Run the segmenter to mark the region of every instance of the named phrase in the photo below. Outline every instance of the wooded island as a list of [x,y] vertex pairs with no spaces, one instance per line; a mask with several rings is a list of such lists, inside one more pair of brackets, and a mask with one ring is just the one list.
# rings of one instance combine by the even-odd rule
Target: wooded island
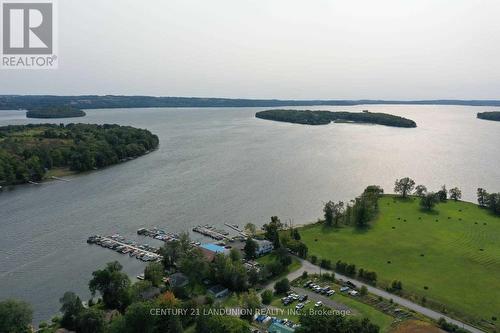
[[310,125],[325,125],[334,122],[344,122],[361,123],[376,124],[388,126],[412,128],[417,126],[415,122],[412,120],[398,116],[382,113],[360,112],[362,113],[346,112],[316,111],[306,110],[292,110],[276,109],[257,112],[256,117],[262,119],[294,123]]
[[82,117],[86,115],[86,113],[80,109],[69,106],[57,106],[53,107],[48,107],[32,109],[28,110],[26,114],[26,118],[42,118],[46,119],[53,118],[65,118],[78,117]]
[[491,112],[485,112],[479,113],[477,114],[477,118],[487,120],[496,121],[500,121],[500,111],[493,111]]

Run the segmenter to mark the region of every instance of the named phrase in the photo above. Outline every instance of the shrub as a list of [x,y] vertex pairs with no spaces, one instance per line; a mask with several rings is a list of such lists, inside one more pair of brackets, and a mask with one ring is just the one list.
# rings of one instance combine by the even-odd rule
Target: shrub
[[290,284],[288,279],[285,278],[281,280],[277,282],[276,282],[274,287],[276,294],[281,294],[285,293],[290,290]]
[[331,262],[330,260],[322,259],[320,263],[320,267],[326,269],[331,269]]
[[271,290],[266,289],[261,295],[262,303],[266,305],[269,305],[271,303],[273,296],[273,294]]

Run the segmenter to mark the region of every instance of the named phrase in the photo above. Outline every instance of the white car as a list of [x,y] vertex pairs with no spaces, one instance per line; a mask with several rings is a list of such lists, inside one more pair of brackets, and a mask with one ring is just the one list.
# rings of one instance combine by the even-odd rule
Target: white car
[[327,292],[327,296],[331,296],[335,294],[335,291],[333,290],[331,290]]
[[348,292],[351,296],[357,296],[358,295],[358,291],[354,290],[352,290]]
[[315,303],[315,307],[319,307],[323,305],[322,301],[319,301]]
[[346,292],[350,290],[350,288],[348,287],[344,287],[346,286],[340,288],[341,293],[342,292]]

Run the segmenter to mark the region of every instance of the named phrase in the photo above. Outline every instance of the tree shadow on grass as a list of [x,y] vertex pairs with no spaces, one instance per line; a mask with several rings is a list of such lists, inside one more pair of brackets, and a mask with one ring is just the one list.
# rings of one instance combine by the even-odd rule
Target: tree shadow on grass
[[326,234],[337,233],[347,228],[349,228],[349,226],[342,225],[340,226],[327,226],[327,225],[323,223],[321,227],[321,233]]
[[364,234],[368,232],[372,229],[372,227],[369,223],[368,225],[362,226],[356,226],[352,227],[352,232],[355,234]]
[[342,225],[336,226],[326,226],[324,223],[321,228],[321,233],[324,234],[329,234],[343,232],[341,231],[351,232],[355,234],[364,234],[368,232],[372,229],[372,225],[370,224],[363,226]]
[[419,212],[425,215],[430,216],[435,216],[440,215],[439,211],[434,209],[428,210],[424,208],[420,207],[419,210]]

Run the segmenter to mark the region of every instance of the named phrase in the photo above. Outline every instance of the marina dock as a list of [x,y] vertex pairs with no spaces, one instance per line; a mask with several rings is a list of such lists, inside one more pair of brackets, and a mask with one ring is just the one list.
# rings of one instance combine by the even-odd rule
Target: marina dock
[[192,229],[193,232],[196,232],[208,237],[218,240],[232,240],[232,238],[228,236],[230,234],[224,231],[215,229],[215,227],[206,225],[204,226],[197,226]]
[[176,241],[174,240],[179,240],[179,235],[176,233],[167,232],[161,229],[155,228],[148,229],[144,228],[141,228],[137,230],[137,234],[140,235],[148,237],[165,242]]
[[127,240],[123,237],[119,235],[105,236],[96,235],[90,236],[87,240],[87,244],[95,244],[100,246],[106,248],[110,249],[122,254],[127,254],[131,257],[134,257],[139,260],[147,262],[150,261],[158,261],[162,259],[162,256],[158,254],[159,249],[150,246],[146,244],[138,244],[135,242]]
[[241,236],[245,237],[245,238],[249,236],[243,231],[241,230],[240,229],[237,225],[226,223],[224,223],[226,226],[236,231]]

